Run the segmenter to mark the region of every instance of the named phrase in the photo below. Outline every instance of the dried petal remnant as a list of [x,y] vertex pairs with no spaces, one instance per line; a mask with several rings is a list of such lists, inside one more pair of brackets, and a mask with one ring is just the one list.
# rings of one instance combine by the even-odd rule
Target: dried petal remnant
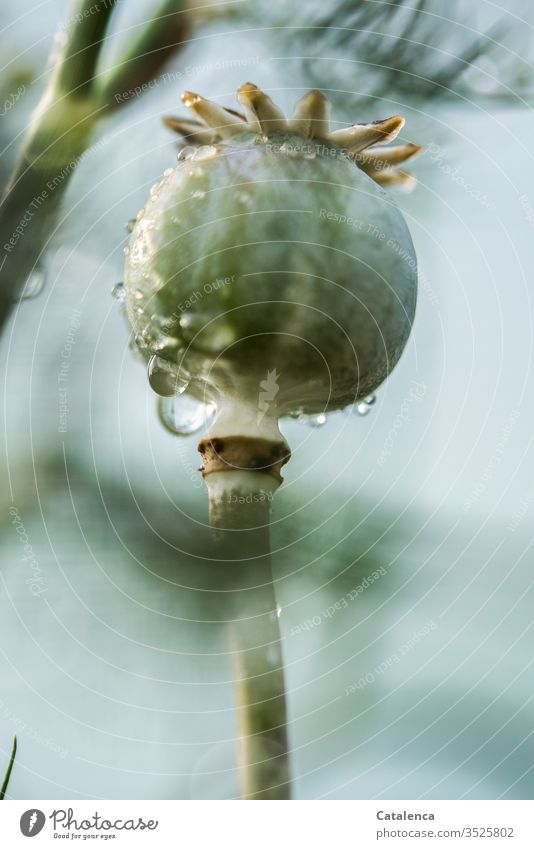
[[406,172],[397,170],[395,166],[415,156],[422,149],[416,144],[403,144],[390,148],[383,147],[395,139],[405,123],[404,117],[398,115],[368,123],[361,123],[330,131],[330,102],[324,94],[317,90],[310,91],[297,103],[291,119],[286,120],[282,112],[265,92],[253,83],[245,83],[238,89],[237,98],[245,113],[222,107],[192,92],[185,92],[182,96],[183,103],[193,111],[199,120],[186,120],[169,117],[164,119],[166,125],[192,144],[208,144],[218,140],[227,140],[246,132],[259,134],[266,142],[271,134],[288,132],[305,138],[329,141],[336,145],[376,182],[382,185],[398,185],[405,189],[412,189],[416,179]]

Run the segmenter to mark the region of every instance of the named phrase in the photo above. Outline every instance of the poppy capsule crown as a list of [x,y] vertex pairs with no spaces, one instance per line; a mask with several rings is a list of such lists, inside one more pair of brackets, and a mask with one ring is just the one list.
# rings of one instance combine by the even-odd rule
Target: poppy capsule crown
[[381,120],[353,125],[349,127],[335,130],[330,129],[330,103],[322,92],[315,90],[308,92],[297,104],[291,118],[287,119],[267,94],[252,83],[246,83],[237,91],[237,100],[243,109],[243,113],[224,108],[192,92],[183,92],[182,102],[196,115],[196,119],[185,120],[171,117],[164,119],[167,126],[182,136],[189,144],[202,145],[234,139],[242,133],[253,132],[268,137],[274,133],[293,133],[308,139],[331,141],[378,183],[385,186],[395,185],[411,190],[415,185],[415,178],[410,174],[395,167],[420,153],[420,145],[408,143],[391,147],[386,146],[396,138],[405,123],[404,117],[397,115]]
[[[397,166],[420,151],[413,143],[389,146],[405,123],[401,116],[331,131],[329,101],[315,90],[301,99],[288,120],[267,94],[248,82],[237,91],[238,111],[226,108],[188,91],[181,98],[193,117],[165,119],[165,123],[184,138],[177,162],[152,189],[145,207],[137,217],[127,252],[125,276],[126,304],[136,343],[150,364],[152,388],[164,396],[183,390],[218,407],[219,436],[239,427],[242,433],[278,432],[278,417],[291,414],[316,415],[349,405],[373,392],[396,364],[408,339],[415,312],[417,279],[415,251],[404,218],[382,186],[412,187],[415,179]],[[235,413],[222,415],[239,402],[246,410],[237,426]]]

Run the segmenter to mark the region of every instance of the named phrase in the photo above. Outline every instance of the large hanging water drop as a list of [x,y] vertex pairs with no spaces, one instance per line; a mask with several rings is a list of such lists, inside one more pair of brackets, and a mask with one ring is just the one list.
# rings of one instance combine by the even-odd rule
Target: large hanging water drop
[[148,378],[150,386],[155,393],[163,397],[170,397],[184,392],[188,385],[188,381],[180,376],[176,367],[161,357],[153,355],[148,364]]
[[21,293],[21,299],[30,299],[38,296],[44,287],[45,279],[44,272],[39,268],[35,268],[28,277]]
[[184,436],[192,434],[206,427],[215,414],[215,405],[202,402],[187,394],[180,394],[170,397],[161,397],[158,402],[158,412],[161,420],[166,429],[175,434]]

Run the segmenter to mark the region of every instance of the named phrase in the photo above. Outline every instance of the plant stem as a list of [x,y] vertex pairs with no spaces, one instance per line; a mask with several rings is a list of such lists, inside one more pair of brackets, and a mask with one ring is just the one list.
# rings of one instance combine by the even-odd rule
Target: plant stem
[[[186,16],[180,3],[165,0],[142,29],[138,38],[121,63],[104,77],[99,70],[99,61],[116,0],[77,0],[71,7],[61,49],[52,53],[53,72],[48,86],[32,118],[13,172],[0,201],[0,261],[0,329],[23,290],[24,284],[39,264],[56,227],[59,207],[77,165],[86,150],[98,121],[128,98],[111,96],[119,85],[119,94],[151,80],[170,55],[182,45],[185,36]],[[178,5],[180,9],[172,16],[169,10]]]
[[269,525],[271,499],[279,483],[268,471],[228,470],[210,473],[206,477],[210,502],[210,523],[223,556],[233,589],[233,620],[230,627],[230,637],[235,671],[238,742],[238,763],[242,799],[290,799],[290,787],[287,730],[287,712],[281,642],[271,566]]
[[155,79],[158,72],[170,56],[185,43],[189,31],[190,15],[183,0],[164,0],[153,12],[151,19],[146,21],[138,37],[134,39],[128,49],[99,87],[99,98],[111,109],[115,109],[134,92],[150,79]]
[[89,0],[79,0],[71,9],[72,13],[64,33],[64,42],[60,51],[52,54],[53,72],[48,86],[32,118],[18,159],[0,203],[0,245],[5,253],[0,266],[0,323],[9,313],[13,303],[21,293],[22,286],[37,265],[55,226],[58,208],[78,160],[87,147],[91,133],[102,109],[91,94],[96,65],[115,0],[103,0],[98,6]]
[[10,778],[16,755],[17,749],[17,739],[15,735],[13,739],[13,744],[11,754],[8,766],[3,782],[0,788],[0,800],[4,800]]

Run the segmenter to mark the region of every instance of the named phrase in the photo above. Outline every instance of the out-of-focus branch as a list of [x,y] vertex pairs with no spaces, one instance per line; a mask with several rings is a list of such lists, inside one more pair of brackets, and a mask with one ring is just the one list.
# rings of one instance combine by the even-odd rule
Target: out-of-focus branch
[[111,108],[115,108],[122,103],[121,94],[140,87],[149,79],[154,79],[165,62],[186,42],[189,26],[189,17],[183,3],[175,0],[165,0],[155,14],[151,21],[147,22],[139,36],[133,42],[125,54],[102,84],[99,92],[100,100]]
[[[75,0],[65,25],[60,28],[60,48],[54,48],[51,59],[53,67],[51,80],[31,121],[17,162],[0,202],[0,327],[8,316],[13,304],[23,291],[25,283],[38,266],[57,221],[58,210],[69,182],[101,118],[110,112],[110,92],[118,88],[131,89],[150,81],[168,58],[183,45],[186,31],[186,20],[182,0],[164,0],[144,27],[116,71],[111,71],[104,86],[99,81],[99,61],[116,0]],[[112,104],[119,107],[125,101],[119,98]]]
[[11,774],[15,759],[17,750],[17,739],[14,735],[11,754],[7,769],[2,784],[0,788],[0,800],[4,800],[7,790],[11,775]]

